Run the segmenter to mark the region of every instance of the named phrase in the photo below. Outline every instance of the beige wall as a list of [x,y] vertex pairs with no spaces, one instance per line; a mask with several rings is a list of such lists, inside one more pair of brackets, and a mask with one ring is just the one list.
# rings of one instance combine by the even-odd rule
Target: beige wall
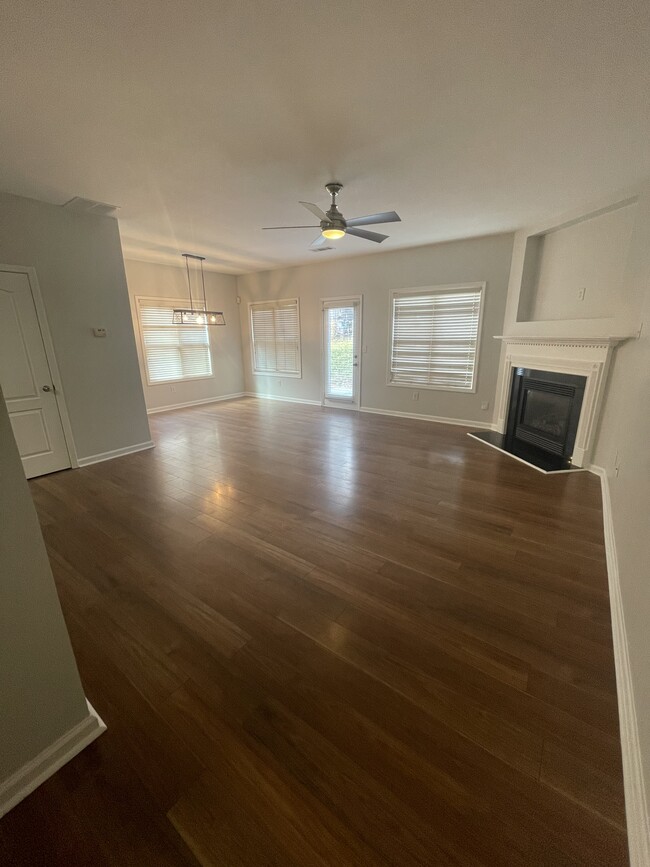
[[[205,271],[206,295],[209,307],[224,312],[226,325],[209,328],[213,371],[213,377],[194,381],[148,385],[145,374],[135,300],[139,296],[157,298],[188,298],[187,276],[185,268],[126,259],[125,265],[135,333],[137,338],[138,355],[147,409],[152,410],[179,404],[197,402],[240,393],[244,390],[242,364],[241,335],[239,320],[239,308],[236,302],[236,277]],[[193,294],[198,285],[193,282]]]
[[11,428],[4,401],[0,395],[0,783],[89,715],[60,607],[39,525]]
[[[61,377],[78,457],[83,458],[149,441],[150,437],[138,367],[117,221],[112,218],[74,212],[34,200],[0,193],[0,264],[34,266],[38,278]],[[92,327],[106,327],[106,339],[94,338]]]
[[643,762],[647,801],[650,805],[650,439],[650,184],[639,202],[639,210],[625,272],[625,280],[635,317],[643,326],[640,339],[627,341],[617,349],[610,377],[594,459],[594,463],[605,468],[609,483],[620,579],[620,585]]
[[[245,275],[237,278],[238,291],[241,297],[242,340],[246,391],[316,401],[321,400],[321,297],[363,295],[363,345],[361,379],[361,403],[363,407],[491,423],[500,346],[492,337],[502,330],[513,241],[513,235],[493,236],[382,253],[378,250],[371,255]],[[418,402],[412,400],[413,387],[401,388],[387,385],[390,292],[395,289],[487,281],[477,392],[470,394],[420,389]],[[251,369],[250,333],[247,309],[248,302],[299,296],[302,346],[302,379],[253,375]],[[490,403],[489,410],[481,410],[481,402]]]

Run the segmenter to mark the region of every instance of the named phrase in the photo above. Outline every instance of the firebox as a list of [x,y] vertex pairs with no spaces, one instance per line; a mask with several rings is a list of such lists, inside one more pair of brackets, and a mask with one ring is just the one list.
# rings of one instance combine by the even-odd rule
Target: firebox
[[576,436],[586,381],[585,377],[554,372],[522,368],[514,368],[506,434],[506,439],[514,445],[527,446],[546,454],[556,455],[569,465]]

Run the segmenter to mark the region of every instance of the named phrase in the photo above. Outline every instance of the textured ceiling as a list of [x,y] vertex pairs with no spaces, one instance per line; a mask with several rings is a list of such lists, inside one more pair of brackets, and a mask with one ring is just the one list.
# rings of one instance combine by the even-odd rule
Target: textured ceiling
[[[17,0],[4,8],[0,60],[0,188],[59,204],[77,195],[118,205],[126,255],[179,263],[180,249],[208,255],[208,266],[232,273],[509,230],[634,184],[650,174],[650,3],[625,0],[493,0],[409,0],[206,2],[195,0],[103,0],[28,2]],[[390,237],[381,247],[349,236],[336,243],[336,250],[315,255],[306,250],[317,231],[261,232],[261,226],[311,223],[298,199],[327,204],[323,185],[332,178],[344,182],[340,208],[347,217],[395,208],[404,222],[385,227]]]

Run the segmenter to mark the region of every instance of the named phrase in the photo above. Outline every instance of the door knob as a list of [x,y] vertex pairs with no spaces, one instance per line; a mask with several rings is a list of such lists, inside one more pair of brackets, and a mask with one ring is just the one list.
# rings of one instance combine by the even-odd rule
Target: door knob
[[42,386],[42,391],[46,392],[50,392],[52,390],[50,386],[49,385],[46,385]]

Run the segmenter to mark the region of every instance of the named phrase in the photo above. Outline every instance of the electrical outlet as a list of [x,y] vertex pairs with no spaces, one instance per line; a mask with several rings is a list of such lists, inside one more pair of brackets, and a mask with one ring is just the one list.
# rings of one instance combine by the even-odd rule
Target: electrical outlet
[[176,392],[174,391],[176,390],[174,385],[171,385],[170,388],[170,392],[172,393]]
[[417,401],[419,400],[419,393],[418,391],[414,391],[412,394],[412,400]]
[[582,287],[578,289],[577,296],[577,300],[580,301],[584,301],[585,299],[586,291],[586,287]]
[[362,349],[362,351],[364,354],[367,353],[367,345],[364,345]]
[[489,408],[489,402],[486,401],[481,404],[481,409],[484,410],[488,410]]

